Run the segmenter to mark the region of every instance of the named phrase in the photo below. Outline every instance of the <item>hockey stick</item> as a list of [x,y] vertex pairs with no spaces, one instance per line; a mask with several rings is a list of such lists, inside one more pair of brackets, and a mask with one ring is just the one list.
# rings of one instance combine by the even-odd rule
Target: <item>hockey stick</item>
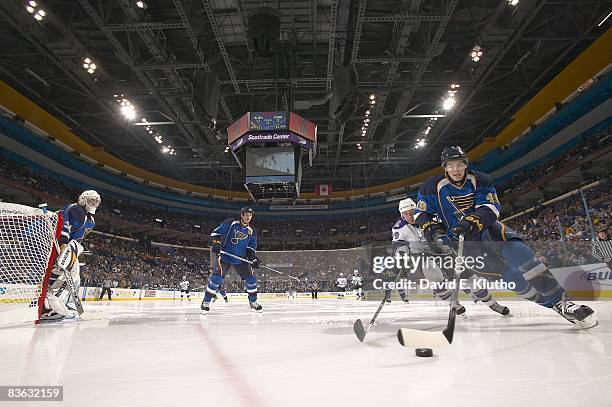
[[[262,267],[273,272],[283,275],[289,278],[294,279],[297,281],[300,281],[300,279],[295,277],[279,271],[269,267],[262,264],[260,264],[260,267]],[[242,261],[252,265],[253,261],[248,260],[244,258],[238,256],[231,253],[226,252],[222,250],[222,251],[219,252],[228,256]]]
[[354,332],[360,342],[363,342],[368,331],[373,326],[376,319],[379,314],[384,306],[391,295],[391,288],[385,291],[385,295],[382,300],[377,310],[372,318],[365,328],[361,319],[357,319],[354,324],[353,329],[354,327]]
[[459,284],[459,276],[457,259],[463,258],[464,236],[462,233],[459,237],[458,247],[456,255],[455,268],[455,277],[454,279],[455,285],[446,328],[442,331],[438,331],[434,332],[408,328],[402,328],[398,330],[398,340],[402,346],[418,348],[433,348],[451,344],[454,337],[456,314],[456,308],[458,304]]
[[[367,333],[374,324],[377,317],[388,300],[390,298],[392,291],[391,289],[387,289],[383,298],[377,310],[372,318],[369,323],[367,327],[365,327],[361,319],[357,319],[354,324],[354,332],[360,342],[363,342]],[[398,281],[402,273],[400,271],[394,280],[394,283]]]

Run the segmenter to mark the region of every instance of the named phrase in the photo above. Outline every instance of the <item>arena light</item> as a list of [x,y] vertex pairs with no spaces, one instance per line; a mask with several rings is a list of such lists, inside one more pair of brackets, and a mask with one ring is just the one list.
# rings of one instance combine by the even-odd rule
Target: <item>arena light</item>
[[34,18],[38,21],[42,21],[45,16],[46,16],[46,12],[42,9],[40,9],[38,4],[34,1],[29,1],[25,7],[28,12],[33,15]]
[[376,97],[375,94],[371,94],[369,97],[369,98],[371,101],[376,99],[374,98]]
[[456,102],[455,98],[452,96],[447,96],[443,101],[442,108],[447,111],[451,110],[454,106],[455,106]]
[[603,18],[601,22],[597,24],[598,27],[602,26],[608,18],[612,15],[612,11],[606,15],[607,16]]
[[477,62],[482,58],[483,54],[483,48],[478,45],[476,45],[472,50],[471,54],[470,55],[473,62]]
[[417,138],[416,143],[414,146],[415,149],[419,149],[425,146],[426,144],[426,143],[425,139],[418,139]]
[[137,1],[136,4],[137,7],[143,9],[147,7],[145,3],[142,1]]
[[508,0],[508,4],[512,6],[514,6],[518,5],[519,1],[520,0]]
[[83,68],[87,70],[88,73],[93,74],[97,68],[97,66],[89,57],[85,57],[83,61]]
[[122,95],[116,99],[120,106],[120,111],[123,116],[129,120],[131,120],[135,119],[136,115],[136,111],[134,105],[126,98]]

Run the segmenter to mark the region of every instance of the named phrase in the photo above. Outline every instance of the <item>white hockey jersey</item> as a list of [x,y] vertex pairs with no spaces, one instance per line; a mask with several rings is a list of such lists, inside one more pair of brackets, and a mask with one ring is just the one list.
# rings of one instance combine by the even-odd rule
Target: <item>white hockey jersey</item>
[[353,275],[351,280],[351,284],[354,286],[358,286],[362,285],[362,277],[358,275]]
[[402,218],[401,218],[392,226],[392,240],[396,249],[401,247],[403,242],[409,246],[410,252],[415,253],[424,252],[428,252],[430,251],[428,243],[424,237],[421,229],[416,225],[412,225]]
[[189,284],[190,284],[188,280],[184,280],[179,283],[180,290],[187,290],[189,288]]
[[338,287],[342,288],[347,286],[347,278],[345,277],[338,277],[336,283]]

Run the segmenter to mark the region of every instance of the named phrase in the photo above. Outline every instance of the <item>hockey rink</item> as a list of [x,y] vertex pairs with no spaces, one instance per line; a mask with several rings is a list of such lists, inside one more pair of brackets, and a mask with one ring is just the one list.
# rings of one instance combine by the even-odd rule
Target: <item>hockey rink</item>
[[[379,303],[348,300],[287,300],[263,301],[264,313],[250,311],[245,301],[215,302],[210,314],[202,318],[199,313],[199,301],[125,301],[85,303],[85,310],[102,319],[33,326],[13,326],[0,329],[3,365],[0,375],[0,383],[26,385],[64,385],[64,401],[60,405],[149,406],[331,406],[378,405],[389,406],[448,405],[453,407],[483,405],[500,406],[609,406],[612,398],[612,302],[591,302],[601,325],[588,331],[576,329],[553,312],[523,301],[504,301],[512,309],[512,317],[502,317],[481,304],[465,302],[468,317],[458,317],[454,344],[434,351],[434,358],[416,358],[413,349],[401,347],[395,336],[399,327],[439,330],[446,326],[447,304],[426,301],[394,302],[386,307],[362,344],[355,337],[352,326],[357,317],[369,322]],[[52,402],[23,402],[18,405],[59,405]]]

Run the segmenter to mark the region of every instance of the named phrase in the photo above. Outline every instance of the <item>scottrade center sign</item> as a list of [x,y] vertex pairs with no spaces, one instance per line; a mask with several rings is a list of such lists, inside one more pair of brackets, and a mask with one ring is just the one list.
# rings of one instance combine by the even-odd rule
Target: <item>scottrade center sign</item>
[[300,146],[301,147],[307,149],[312,149],[314,144],[291,132],[261,132],[259,133],[248,133],[232,143],[230,146],[232,150],[236,150],[246,145],[258,143],[272,143],[285,142]]

